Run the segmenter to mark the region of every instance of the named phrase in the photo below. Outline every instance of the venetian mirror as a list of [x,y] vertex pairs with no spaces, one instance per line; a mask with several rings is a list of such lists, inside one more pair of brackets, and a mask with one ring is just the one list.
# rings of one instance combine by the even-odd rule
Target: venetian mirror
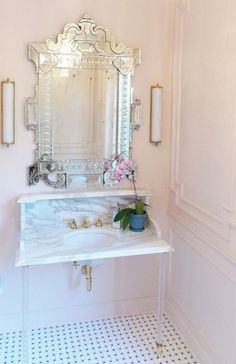
[[140,49],[127,48],[124,44],[115,41],[107,27],[96,25],[93,19],[85,14],[78,24],[70,23],[65,26],[62,33],[58,35],[56,40],[49,39],[44,42],[29,44],[29,59],[34,62],[38,76],[38,81],[35,97],[26,99],[26,125],[28,129],[34,130],[36,147],[36,163],[29,167],[29,184],[35,184],[41,179],[51,186],[58,188],[72,188],[100,184],[112,185],[113,181],[103,177],[103,168],[104,160],[112,155],[116,155],[121,153],[130,158],[132,131],[140,126],[141,100],[134,100],[132,82],[135,67],[140,63]]

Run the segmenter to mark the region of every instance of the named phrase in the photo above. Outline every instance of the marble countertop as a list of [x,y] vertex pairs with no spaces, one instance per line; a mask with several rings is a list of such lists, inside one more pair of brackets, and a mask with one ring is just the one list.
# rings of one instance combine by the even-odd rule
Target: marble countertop
[[[77,261],[100,259],[132,256],[163,253],[169,253],[172,249],[170,245],[161,239],[158,228],[151,219],[149,225],[143,232],[133,232],[128,230],[124,231],[121,229],[114,229],[109,225],[105,225],[101,228],[92,227],[88,229],[83,229],[72,230],[65,224],[57,224],[49,223],[45,226],[39,225],[32,230],[28,231],[22,231],[20,244],[17,251],[16,266],[23,266],[48,264],[64,262]],[[81,246],[82,238],[79,247],[69,245],[66,237],[82,232],[84,235],[86,230],[91,234],[99,232],[114,236],[116,240],[114,244],[94,247],[85,243]]]

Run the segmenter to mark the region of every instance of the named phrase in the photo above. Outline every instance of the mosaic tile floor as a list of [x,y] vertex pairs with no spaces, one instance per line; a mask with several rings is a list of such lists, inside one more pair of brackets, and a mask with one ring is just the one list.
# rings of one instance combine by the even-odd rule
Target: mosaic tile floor
[[[32,355],[30,360],[30,364],[126,364],[155,364],[198,364],[174,327],[170,322],[166,316],[164,319],[164,344],[162,358],[158,360],[155,353],[156,317],[150,314],[148,315],[140,315],[92,321],[38,329],[32,331]],[[26,364],[21,362],[21,334],[16,332],[8,334],[0,334],[0,364]]]

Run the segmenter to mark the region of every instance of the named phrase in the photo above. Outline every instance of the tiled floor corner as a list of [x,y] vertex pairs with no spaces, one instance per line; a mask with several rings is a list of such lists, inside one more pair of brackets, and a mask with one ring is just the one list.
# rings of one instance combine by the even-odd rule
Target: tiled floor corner
[[[137,364],[155,364],[198,364],[167,317],[164,320],[164,345],[162,359],[157,359],[155,351],[156,320],[155,315],[148,315],[139,315],[108,319],[85,322],[39,329],[32,331],[32,351],[30,363],[35,364]],[[0,364],[26,364],[21,362],[21,333],[12,333],[8,334],[0,335]]]

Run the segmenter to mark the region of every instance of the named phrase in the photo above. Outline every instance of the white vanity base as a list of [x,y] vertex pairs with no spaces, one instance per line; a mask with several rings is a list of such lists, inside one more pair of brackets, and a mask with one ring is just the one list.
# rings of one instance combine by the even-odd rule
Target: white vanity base
[[[27,364],[35,364],[32,362],[31,347],[31,326],[29,320],[29,304],[30,300],[29,293],[29,266],[24,266],[20,269],[22,269],[22,363]],[[158,256],[159,260],[158,285],[158,290],[157,295],[158,301],[156,315],[156,320],[157,324],[156,331],[156,353],[158,358],[161,358],[162,354],[163,334],[163,317],[164,313],[165,293],[165,283],[166,263],[167,253],[159,253]]]

